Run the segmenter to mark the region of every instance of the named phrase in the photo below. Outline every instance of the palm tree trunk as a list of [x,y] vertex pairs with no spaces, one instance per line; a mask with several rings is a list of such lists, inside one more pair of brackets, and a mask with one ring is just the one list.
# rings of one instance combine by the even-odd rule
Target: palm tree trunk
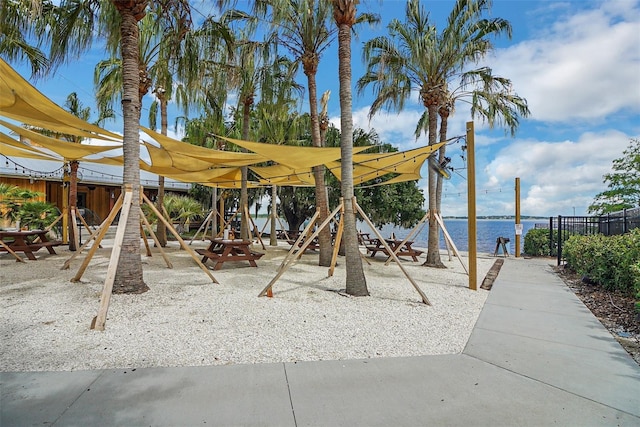
[[[241,221],[240,238],[247,240],[249,239],[249,227],[245,212],[248,208],[248,191],[247,187],[248,175],[248,166],[241,166],[241,186],[240,209]],[[253,102],[248,100],[243,103],[243,114],[242,137],[243,140],[248,140],[249,136],[250,123],[250,109]],[[242,152],[246,152],[246,149],[242,148]]]
[[113,4],[117,7],[122,19],[121,26],[121,48],[123,64],[123,95],[122,99],[124,126],[123,139],[124,167],[123,175],[124,183],[132,186],[133,198],[131,209],[125,229],[125,233],[113,288],[113,293],[142,293],[149,289],[143,280],[142,265],[140,255],[140,217],[139,208],[140,204],[139,135],[140,105],[138,62],[139,58],[138,29],[136,16],[146,6],[146,1],[134,2],[122,2],[113,0]]
[[[448,122],[448,114],[440,112],[440,127],[439,138],[440,142],[444,142],[447,140]],[[437,174],[436,197],[437,211],[441,213],[441,205],[443,185],[444,180],[441,174]],[[446,153],[446,144],[439,149],[438,158],[439,163],[443,163]]]
[[[351,26],[344,23],[338,22],[338,44],[341,123],[341,169],[342,179],[341,184],[344,207],[343,219],[344,223],[343,233],[345,253],[346,275],[346,293],[355,296],[368,296],[369,294],[363,269],[361,256],[359,250],[356,225],[356,217],[354,209],[353,162],[353,129],[352,106],[351,79]],[[348,2],[349,10],[356,8],[354,2]]]
[[[429,168],[428,179],[428,186],[429,192],[428,197],[429,217],[428,248],[426,260],[423,265],[432,267],[441,268],[445,267],[441,260],[439,248],[439,227],[436,220],[435,215],[438,211],[437,199],[436,195],[437,191],[437,183],[436,172]],[[428,106],[429,122],[429,145],[434,145],[436,141],[438,110],[437,105],[431,104]]]
[[[158,175],[158,191],[157,195],[156,206],[159,212],[163,212],[164,197],[165,193],[165,177]],[[167,101],[165,97],[161,95],[160,99],[161,119],[161,133],[166,136],[168,127],[167,110]],[[156,236],[161,247],[166,247],[167,243],[167,235],[165,223],[159,220],[157,222],[157,229]]]
[[[315,188],[316,208],[319,213],[317,224],[324,222],[329,215],[328,196],[325,181],[325,169],[324,164],[313,168],[315,183]],[[320,132],[319,118],[317,106],[317,88],[315,76],[315,72],[310,72],[307,74],[308,80],[310,111],[312,138],[313,145],[317,147],[322,147],[322,142]],[[331,265],[332,252],[331,231],[327,226],[318,234],[319,248],[319,265],[327,267]]]
[[68,204],[69,208],[67,213],[68,219],[69,247],[69,251],[75,251],[79,248],[76,247],[76,223],[73,222],[72,210],[76,209],[77,203],[77,182],[79,162],[77,161],[72,161],[69,163],[70,169],[69,194],[69,200]]
[[277,212],[277,186],[272,184],[271,193],[272,191],[271,200],[271,209],[270,222],[271,220],[270,227],[270,246],[277,246],[276,218]]

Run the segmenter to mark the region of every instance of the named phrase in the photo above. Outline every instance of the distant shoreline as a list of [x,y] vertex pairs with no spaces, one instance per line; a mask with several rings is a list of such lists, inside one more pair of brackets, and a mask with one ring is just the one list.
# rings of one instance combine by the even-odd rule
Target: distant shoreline
[[[478,216],[477,219],[480,220],[511,220],[515,221],[515,216]],[[529,221],[534,220],[543,220],[548,221],[549,217],[524,216],[523,216],[521,216],[519,220],[525,220]],[[446,219],[453,220],[467,220],[468,217],[444,216],[443,219],[448,220]]]

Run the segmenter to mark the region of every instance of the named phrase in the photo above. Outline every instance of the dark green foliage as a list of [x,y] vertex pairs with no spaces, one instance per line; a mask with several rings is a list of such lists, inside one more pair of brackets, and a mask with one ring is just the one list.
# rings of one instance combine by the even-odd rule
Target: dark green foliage
[[577,273],[586,277],[608,290],[619,290],[626,293],[640,293],[640,270],[638,266],[640,262],[640,229],[635,229],[624,235],[609,236],[599,235],[585,236],[573,236],[564,244],[563,253],[566,258],[568,267]]
[[[549,239],[550,233],[549,229],[543,229],[531,229],[525,234],[524,241],[524,253],[531,256],[557,256],[557,245],[553,244],[551,252]],[[554,228],[552,238],[555,243],[557,240],[557,231]]]
[[50,203],[38,201],[29,201],[22,204],[19,209],[18,216],[21,222],[21,226],[25,226],[33,230],[37,229],[40,230],[45,228],[56,220],[58,216],[58,211],[56,207]]
[[594,213],[600,215],[608,213],[620,211],[624,209],[640,206],[640,139],[631,139],[629,147],[623,152],[623,156],[613,161],[612,173],[604,175],[604,181],[607,185],[608,189],[596,195],[594,202],[588,209],[589,213]]
[[280,209],[286,220],[289,230],[299,230],[306,220],[311,218],[315,212],[315,195],[313,187],[297,187],[287,186],[278,188],[278,194],[280,201]]
[[410,229],[417,224],[425,214],[423,207],[424,203],[424,196],[422,192],[418,187],[416,181],[410,181],[401,183],[356,189],[356,194],[358,202],[371,221],[380,229],[386,224],[390,223],[403,228]]

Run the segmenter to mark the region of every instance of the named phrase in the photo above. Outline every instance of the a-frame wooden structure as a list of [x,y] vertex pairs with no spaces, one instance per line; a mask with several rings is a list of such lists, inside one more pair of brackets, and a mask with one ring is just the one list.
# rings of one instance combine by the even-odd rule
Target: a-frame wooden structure
[[[314,225],[319,216],[319,212],[315,213],[308,225],[294,244],[280,266],[275,277],[269,283],[257,296],[272,296],[272,288],[275,283],[302,255],[321,230],[328,226],[334,220],[336,215],[344,212],[344,201],[342,198],[339,205],[309,236],[310,230]],[[394,259],[401,270],[419,294],[424,304],[431,305],[427,297],[417,284],[411,277],[399,261],[396,254],[393,252],[384,239],[358,204],[355,198],[353,197],[354,211],[359,213],[360,215],[374,231],[377,236],[384,245],[390,256]],[[329,275],[333,274],[341,240],[344,228],[342,221],[339,221],[336,236]],[[308,236],[304,241],[305,236]]]
[[[81,248],[65,262],[62,269],[69,268],[70,263],[91,241],[95,240],[78,271],[71,281],[76,282],[80,280],[105,235],[119,211],[120,217],[110,258],[107,274],[103,288],[98,314],[91,322],[91,329],[104,330],[109,305],[125,231],[126,223],[132,206],[133,192],[130,186],[125,186],[123,193],[117,200],[112,210],[100,226],[92,234]],[[147,204],[179,242],[182,248],[187,251],[200,267],[214,283],[219,283],[204,264],[200,260],[198,256],[186,243],[180,236],[170,222],[161,214],[141,190],[140,194],[143,202]],[[152,236],[158,247],[161,248],[149,222],[141,211],[141,220]],[[164,258],[169,268],[173,267],[161,249]],[[149,251],[148,243],[144,244]]]

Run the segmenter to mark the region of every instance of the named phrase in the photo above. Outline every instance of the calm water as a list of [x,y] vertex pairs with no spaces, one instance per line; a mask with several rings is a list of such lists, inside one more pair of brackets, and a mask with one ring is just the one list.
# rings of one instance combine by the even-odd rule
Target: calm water
[[[510,254],[514,254],[515,250],[515,229],[514,220],[477,220],[477,251],[483,253],[493,253],[496,245],[496,239],[499,237],[507,237],[511,241],[506,245]],[[444,219],[445,225],[448,232],[459,251],[468,251],[468,227],[466,219]],[[383,237],[390,237],[393,232],[397,238],[404,238],[412,231],[391,226],[384,226],[381,232]],[[524,243],[524,236],[528,230],[534,228],[536,224],[547,224],[549,220],[541,219],[536,220],[522,220],[523,230],[521,241],[521,251]],[[411,238],[415,241],[414,246],[419,247],[426,247],[428,239],[428,228],[426,224],[417,236]],[[441,232],[440,245],[442,249],[446,248],[444,238]],[[361,231],[365,232],[368,231],[368,226],[363,225]]]
[[[477,250],[481,253],[493,253],[496,245],[496,239],[499,237],[506,237],[511,240],[507,245],[508,251],[512,256],[515,252],[515,231],[514,220],[477,220]],[[445,227],[459,251],[468,251],[468,244],[467,219],[444,219]],[[407,236],[411,231],[403,228],[397,228],[389,225],[384,227],[380,232],[384,238],[390,237],[393,232],[397,238],[401,239]],[[425,224],[420,233],[412,238],[415,247],[419,247],[426,248],[428,239],[428,226]],[[522,220],[523,230],[521,241],[521,251],[524,243],[524,236],[528,230],[534,228],[536,224],[548,224],[548,219],[539,219],[535,220]],[[368,232],[374,237],[367,224],[359,222],[358,229],[362,232]],[[256,224],[260,230],[264,223],[264,218],[258,218]],[[445,249],[444,237],[441,232],[440,246]],[[265,232],[269,233],[268,226]]]

